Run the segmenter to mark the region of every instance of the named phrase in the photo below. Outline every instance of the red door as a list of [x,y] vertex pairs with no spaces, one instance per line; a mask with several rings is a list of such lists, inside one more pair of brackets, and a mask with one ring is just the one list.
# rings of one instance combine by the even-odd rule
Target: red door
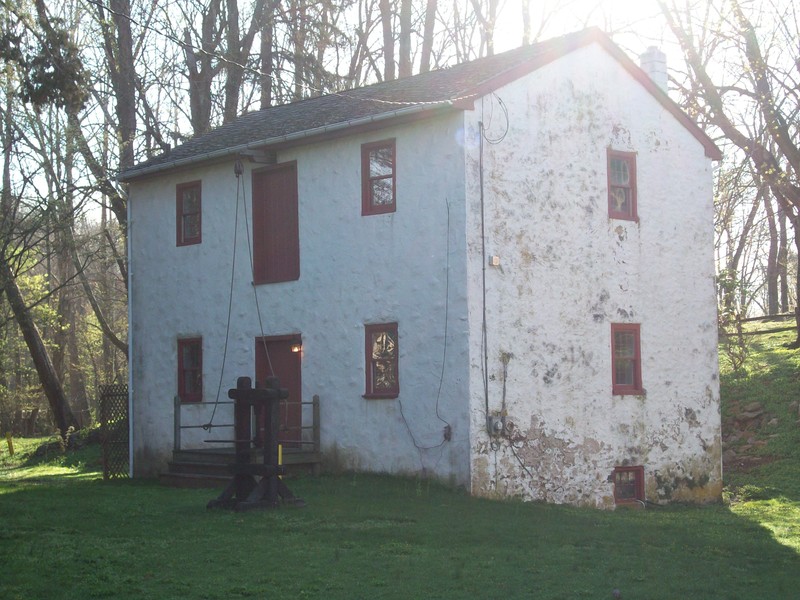
[[[301,354],[300,349],[301,339],[299,335],[275,336],[256,339],[256,361],[255,370],[257,382],[263,382],[268,377],[278,377],[281,387],[287,388],[289,394],[286,401],[281,401],[280,410],[280,423],[279,442],[286,447],[300,447],[298,443],[302,438],[302,432],[300,428],[302,424],[301,385]],[[263,439],[265,422],[259,421],[259,438]]]

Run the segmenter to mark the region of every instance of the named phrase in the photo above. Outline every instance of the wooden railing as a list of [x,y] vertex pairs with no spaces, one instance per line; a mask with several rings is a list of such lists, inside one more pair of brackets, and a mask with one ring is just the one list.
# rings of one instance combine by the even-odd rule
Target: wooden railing
[[[179,397],[175,395],[174,400],[174,451],[182,450],[182,439],[184,430],[197,429],[230,429],[231,432],[229,438],[233,440],[233,423],[210,424],[206,423],[184,423],[182,416],[182,408],[189,406],[233,405],[233,401],[182,403]],[[287,444],[311,446],[311,451],[318,453],[320,449],[320,400],[318,395],[314,395],[311,402],[292,402],[288,404],[300,405],[301,415],[304,406],[312,406],[311,424],[294,427],[283,427],[281,431],[300,431],[300,440],[287,440]],[[311,431],[311,440],[305,440],[303,434],[306,431]]]

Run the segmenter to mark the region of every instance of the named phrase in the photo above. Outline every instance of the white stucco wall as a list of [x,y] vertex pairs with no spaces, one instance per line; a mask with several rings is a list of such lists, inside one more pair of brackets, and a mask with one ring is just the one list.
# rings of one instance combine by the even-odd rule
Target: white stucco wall
[[[320,395],[322,451],[332,467],[392,472],[424,472],[465,485],[469,480],[468,361],[465,280],[466,270],[463,155],[460,113],[451,116],[281,151],[278,162],[297,161],[299,204],[300,280],[256,287],[266,336],[300,333],[303,341],[302,372],[303,400]],[[204,401],[215,401],[225,336],[237,186],[232,161],[134,183],[131,187],[132,354],[134,471],[138,475],[152,475],[164,469],[173,445],[173,397],[177,392],[177,337],[203,336]],[[261,335],[253,294],[241,208],[232,322],[221,399],[240,375],[254,376],[254,339]],[[364,400],[364,324],[395,321],[399,325],[400,397],[394,400]],[[397,169],[397,212],[385,215],[361,217],[360,144],[396,137]],[[175,184],[202,179],[202,244],[182,247],[175,246]],[[206,423],[211,408],[187,405],[182,408],[182,422]],[[202,446],[209,433],[185,431],[183,446]],[[244,187],[251,216],[251,171],[258,166],[245,161]],[[230,422],[230,408],[221,406],[214,422]],[[452,441],[443,442],[444,424],[452,426]]]
[[[699,142],[606,52],[594,46],[578,50],[485,98],[466,116],[469,145],[467,160],[471,410],[471,485],[473,493],[484,495],[516,495],[531,499],[606,507],[613,506],[613,486],[609,479],[615,466],[643,465],[647,501],[715,500],[721,492],[721,468],[716,319],[714,288],[711,163]],[[610,323],[641,323],[643,396],[614,396],[611,392]],[[487,435],[481,321],[482,304],[478,124],[482,119],[487,129],[484,145],[486,256],[498,256],[501,264],[486,271],[489,414],[505,412],[513,427],[508,435],[492,438]],[[639,222],[608,219],[606,149],[637,152]]]

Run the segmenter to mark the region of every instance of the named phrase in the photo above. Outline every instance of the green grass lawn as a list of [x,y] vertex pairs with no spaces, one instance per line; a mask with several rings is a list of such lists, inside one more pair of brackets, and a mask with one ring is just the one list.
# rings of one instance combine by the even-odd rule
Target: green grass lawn
[[626,599],[800,599],[800,460],[797,455],[798,428],[787,406],[798,397],[799,354],[782,350],[780,339],[764,338],[752,350],[748,370],[735,376],[723,368],[723,393],[739,402],[760,401],[770,415],[784,415],[777,425],[765,422],[749,434],[768,443],[754,446],[753,453],[769,459],[754,468],[751,463],[730,473],[729,503],[702,507],[677,506],[611,512],[510,501],[486,501],[425,481],[379,476],[349,475],[291,479],[292,490],[307,501],[308,507],[241,513],[205,510],[206,503],[217,494],[212,490],[178,490],[143,481],[103,482],[99,474],[99,456],[95,447],[30,460],[33,443],[19,442],[16,457],[0,452],[0,599],[79,598],[183,599],[278,598],[529,598],[538,599],[611,598],[616,587]]

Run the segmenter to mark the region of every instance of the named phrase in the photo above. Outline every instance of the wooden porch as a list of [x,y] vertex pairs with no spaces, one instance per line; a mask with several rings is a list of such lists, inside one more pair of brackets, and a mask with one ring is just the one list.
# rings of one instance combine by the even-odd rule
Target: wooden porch
[[[234,449],[233,444],[218,441],[205,443],[203,447],[184,448],[184,433],[188,430],[205,429],[206,425],[187,421],[182,417],[183,407],[176,397],[174,411],[174,444],[172,458],[168,463],[168,470],[158,477],[163,484],[178,487],[211,488],[224,488],[232,476],[227,466],[235,462]],[[319,425],[320,421],[319,396],[315,395],[311,402],[298,402],[300,411],[305,407],[310,407],[311,422],[294,428],[282,428],[284,432],[301,440],[287,440],[282,448],[282,464],[286,466],[288,473],[307,473],[318,474],[321,466],[320,435]],[[262,458],[261,452],[255,446],[252,450],[253,457],[252,462],[260,462]],[[223,423],[213,427],[232,431],[229,438],[233,439],[232,424]],[[195,406],[213,405],[216,403],[196,403]],[[220,402],[219,405],[232,404],[231,402]],[[297,430],[290,433],[289,429]]]

